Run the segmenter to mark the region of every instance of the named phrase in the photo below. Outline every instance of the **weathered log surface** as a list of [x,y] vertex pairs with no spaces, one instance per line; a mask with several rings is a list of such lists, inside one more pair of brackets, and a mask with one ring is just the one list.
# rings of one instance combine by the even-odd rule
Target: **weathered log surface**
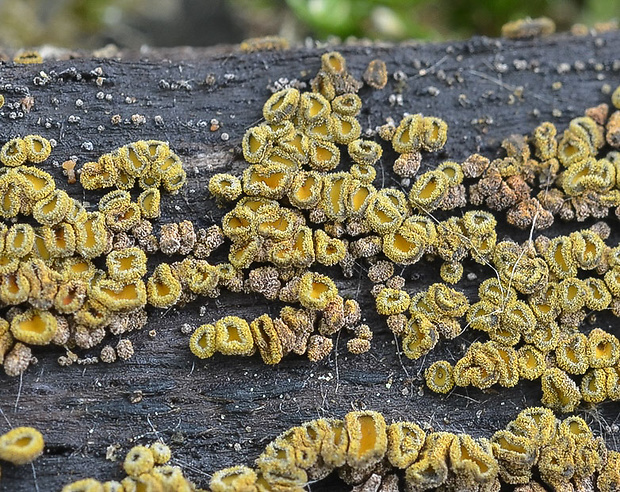
[[[347,354],[343,335],[328,359],[316,364],[292,355],[275,367],[266,367],[258,356],[243,358],[217,356],[204,362],[192,357],[180,328],[185,322],[196,326],[228,313],[252,317],[279,309],[257,296],[223,294],[218,300],[199,300],[181,310],[151,311],[148,328],[129,335],[137,351],[129,362],[60,368],[55,360],[65,352],[57,347],[34,350],[39,362],[19,378],[0,377],[1,432],[18,425],[33,425],[43,432],[47,445],[45,455],[35,462],[36,480],[30,467],[3,466],[0,491],[59,490],[64,483],[88,476],[104,479],[121,477],[119,461],[106,460],[106,450],[117,445],[119,459],[133,443],[162,438],[172,446],[174,459],[198,485],[207,486],[210,472],[226,466],[251,463],[268,441],[287,428],[318,416],[340,417],[355,407],[382,411],[387,419],[412,419],[439,429],[487,435],[506,424],[522,407],[540,403],[539,382],[485,392],[460,389],[443,398],[423,389],[422,370],[439,357],[454,360],[477,335],[468,331],[452,342],[444,341],[426,359],[414,362],[398,356],[392,335],[374,310],[364,272],[359,267],[355,278],[347,281],[335,270],[343,294],[360,299],[366,320],[376,332],[371,352],[358,357]],[[215,172],[243,168],[238,149],[244,131],[260,120],[262,104],[270,94],[267,86],[281,77],[306,81],[318,70],[321,49],[299,49],[249,54],[220,51],[180,50],[106,59],[78,58],[27,66],[9,63],[0,66],[0,91],[11,104],[28,94],[34,97],[35,107],[22,115],[7,104],[0,111],[0,142],[16,135],[39,133],[58,142],[45,166],[72,195],[96,203],[98,195],[85,194],[78,185],[68,186],[57,164],[74,155],[84,163],[129,141],[148,138],[168,140],[186,164],[190,183],[178,196],[163,195],[163,222],[190,218],[199,226],[211,225],[223,215],[206,193],[207,180]],[[398,83],[392,77],[384,90],[361,89],[363,128],[373,128],[387,117],[401,118],[403,112],[419,112],[444,118],[449,124],[449,142],[441,153],[427,157],[424,164],[430,167],[445,159],[461,160],[474,151],[492,157],[499,154],[499,142],[511,133],[530,133],[539,122],[549,120],[561,128],[589,107],[610,101],[601,88],[620,84],[620,32],[582,37],[556,36],[543,40],[508,41],[479,38],[457,43],[386,46],[340,46],[351,72],[359,77],[372,58],[383,58],[390,72],[402,71],[408,78]],[[618,403],[605,403],[582,413],[612,448],[618,449]],[[438,277],[439,263],[410,266],[404,273],[410,290],[421,290]],[[463,280],[461,287],[474,296],[480,280],[491,275],[489,270],[468,262],[465,271],[477,273],[478,281]],[[400,186],[390,169],[392,156],[387,152],[377,182]],[[599,324],[620,335],[611,317],[599,316]],[[51,77],[47,85],[35,85],[34,80],[42,70]],[[402,95],[402,105],[390,104],[390,94]],[[222,128],[210,132],[210,119],[218,119]],[[145,124],[132,124],[132,115],[144,115]],[[523,239],[527,233],[506,229],[514,238]],[[102,69],[102,86],[97,85],[97,66]],[[112,115],[121,115],[121,124],[111,124]],[[562,82],[559,90],[552,89],[553,82]],[[79,355],[99,355],[97,349]],[[609,221],[617,229],[616,218]]]

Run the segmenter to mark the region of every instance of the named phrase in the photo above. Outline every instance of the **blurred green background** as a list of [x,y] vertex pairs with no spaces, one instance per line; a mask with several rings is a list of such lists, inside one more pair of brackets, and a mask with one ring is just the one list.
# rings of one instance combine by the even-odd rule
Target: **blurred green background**
[[420,38],[435,40],[461,38],[476,34],[498,36],[503,23],[527,16],[548,16],[556,22],[559,30],[565,30],[575,23],[592,24],[620,16],[620,0],[492,0],[473,2],[469,0],[0,0],[0,45],[15,48],[48,44],[71,48],[96,48],[112,42],[123,48],[136,48],[144,44],[155,46],[174,46],[183,45],[204,46],[222,43],[236,43],[250,36],[280,35],[292,41],[301,41],[307,36],[323,39],[333,35],[342,38],[351,36],[393,40]]

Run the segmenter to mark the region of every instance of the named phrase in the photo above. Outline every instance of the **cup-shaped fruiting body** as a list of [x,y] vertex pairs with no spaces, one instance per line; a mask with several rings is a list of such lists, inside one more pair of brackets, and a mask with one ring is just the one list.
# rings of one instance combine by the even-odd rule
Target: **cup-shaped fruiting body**
[[332,111],[342,116],[351,117],[357,116],[362,106],[362,102],[358,95],[353,93],[348,93],[335,97],[331,102]]
[[[46,160],[49,156],[51,152],[51,145],[50,141],[39,135],[26,135],[23,140],[26,146],[27,154],[27,160],[32,163],[40,163]],[[1,150],[0,155],[1,157]]]
[[350,412],[345,417],[345,424],[349,439],[349,444],[347,454],[347,463],[350,467],[358,469],[367,469],[379,462],[384,456],[387,450],[387,430],[385,421],[382,415],[376,412],[368,411],[361,411],[359,412]]
[[371,165],[361,164],[352,164],[349,171],[351,176],[355,179],[366,185],[369,185],[375,180],[377,172],[375,167]]
[[465,213],[462,218],[463,226],[469,236],[479,236],[487,234],[495,230],[497,223],[496,219],[490,212],[479,210],[473,210]]
[[[183,475],[183,473],[180,468],[175,466],[166,465],[164,466],[156,466],[151,474],[164,490],[171,490],[181,492],[190,492],[195,489],[194,485],[187,479]],[[127,492],[120,488],[117,490],[111,490],[105,489],[105,483],[104,486],[104,492]],[[153,450],[153,445],[151,445],[149,449]],[[120,486],[124,488],[123,485]]]
[[361,165],[373,165],[382,157],[382,148],[378,143],[369,140],[357,139],[348,144],[348,152],[353,161]]
[[225,355],[251,355],[254,351],[254,342],[250,328],[247,322],[243,319],[236,316],[227,316],[215,322],[216,338],[215,344],[217,351]]
[[189,290],[195,294],[204,295],[211,295],[216,293],[219,279],[219,271],[217,267],[210,264],[204,260],[197,260],[185,259],[182,265],[183,276]]
[[119,180],[119,172],[114,164],[108,160],[104,160],[99,162],[86,162],[82,167],[80,171],[80,183],[83,188],[87,190],[94,190],[113,186]]
[[222,220],[222,229],[225,236],[231,239],[235,242],[249,240],[255,232],[255,214],[248,208],[241,206],[237,206],[225,215]]
[[336,168],[340,162],[340,152],[337,146],[330,142],[322,140],[312,139],[309,144],[309,164],[312,169],[324,172],[330,171]]
[[448,361],[442,360],[435,362],[425,370],[424,377],[428,388],[437,393],[445,394],[450,392],[454,386],[453,367]]
[[4,274],[0,279],[0,301],[7,305],[18,305],[26,301],[30,295],[31,288],[30,283],[26,275],[19,268],[16,272]]
[[466,434],[459,434],[452,442],[449,450],[450,464],[450,468],[451,472],[455,473],[457,482],[462,487],[481,487],[486,484],[490,484],[497,477],[499,470],[499,466],[497,461],[493,455],[491,443],[485,438],[475,439]]
[[459,282],[463,275],[464,271],[462,263],[458,262],[444,262],[440,268],[440,275],[442,279],[446,282],[451,284],[455,284]]
[[143,250],[137,247],[131,247],[119,250],[115,250],[106,256],[106,264],[109,277],[120,282],[129,282],[137,280],[143,277],[146,273],[146,255]]
[[445,121],[436,117],[424,117],[422,122],[421,145],[423,149],[429,152],[435,152],[443,148],[447,140],[447,133],[448,127]]
[[541,402],[546,406],[557,411],[564,412],[572,412],[579,404],[581,400],[581,393],[573,380],[563,371],[557,368],[552,368],[546,370],[541,379],[543,395]]
[[319,93],[311,92],[305,92],[300,96],[297,118],[301,126],[307,126],[325,121],[331,115],[331,106],[329,101]]
[[63,276],[65,278],[69,280],[79,279],[89,281],[96,274],[96,267],[90,260],[82,258],[78,256],[70,256],[58,262],[58,270]]
[[278,123],[282,121],[291,119],[296,114],[300,98],[300,94],[298,90],[294,88],[288,88],[274,93],[266,102],[263,107],[263,115],[266,121],[273,123]]
[[32,462],[43,453],[44,441],[42,434],[37,430],[31,427],[18,427],[0,436],[0,459],[16,465],[23,465]]
[[421,357],[430,351],[436,345],[438,337],[436,329],[426,316],[422,314],[413,314],[407,326],[402,341],[402,349],[404,354],[410,359],[415,360]]
[[49,195],[55,188],[55,182],[52,176],[48,173],[32,166],[23,166],[8,172],[7,176],[16,177],[22,185],[22,192],[26,199],[33,203],[43,199]]
[[615,266],[604,274],[604,281],[610,293],[615,297],[620,297],[620,266]]
[[515,435],[525,437],[531,440],[539,446],[544,446],[550,444],[555,438],[557,434],[557,420],[554,413],[550,409],[542,407],[529,407],[519,413],[517,417],[507,425],[506,429]]
[[7,219],[17,216],[21,209],[24,200],[22,195],[23,181],[21,175],[14,173],[8,173],[0,177],[0,191],[2,198],[0,201],[0,217]]
[[453,374],[455,385],[463,387],[471,385],[481,389],[487,389],[499,381],[502,374],[502,366],[503,362],[498,353],[492,345],[475,342],[471,344],[466,353],[454,366]]
[[98,204],[98,208],[100,212],[106,212],[114,209],[118,207],[122,207],[127,205],[131,203],[131,195],[128,191],[119,189],[107,193],[101,197]]
[[594,369],[589,369],[583,376],[581,380],[580,387],[582,398],[585,402],[592,403],[600,403],[608,398],[608,391],[607,384],[608,374],[603,368],[596,368]]
[[176,304],[180,297],[182,288],[180,282],[173,274],[170,265],[165,263],[161,263],[154,269],[153,273],[149,278],[146,285],[147,291],[147,299],[149,304],[158,308],[168,308]]
[[361,134],[361,126],[358,120],[352,116],[344,116],[336,114],[332,114],[331,119],[331,131],[335,142],[341,144],[347,145],[358,139]]
[[277,330],[274,325],[273,321],[266,313],[250,322],[250,328],[255,344],[258,349],[263,360],[267,364],[277,364],[281,359],[283,355],[283,348]]
[[237,177],[230,174],[222,173],[218,173],[210,178],[208,186],[210,193],[217,199],[227,201],[233,201],[239,198],[242,192],[241,181]]
[[250,166],[243,171],[243,189],[246,194],[253,196],[260,196],[273,199],[279,199],[283,197],[289,189],[292,176],[286,167],[280,164],[270,165],[272,166],[260,165],[256,165]]
[[445,173],[436,170],[427,172],[421,175],[412,186],[409,195],[409,199],[412,206],[424,211],[432,211],[438,206],[448,189],[449,181]]
[[220,470],[214,473],[210,481],[209,485],[211,492],[249,492],[256,491],[256,485],[257,476],[256,472],[252,469],[242,465],[238,465]]
[[[307,472],[296,460],[303,457],[300,428],[295,426],[287,431],[270,443],[256,461],[256,465],[260,472],[256,485],[259,491],[278,490],[291,490],[296,492],[301,490],[301,486],[307,482],[308,478]],[[315,460],[317,455],[315,450],[307,450],[311,452],[305,457]]]
[[299,286],[299,301],[306,309],[322,310],[339,294],[336,286],[332,279],[327,276],[313,272],[307,272],[301,278]]
[[103,254],[107,247],[109,233],[105,224],[105,215],[100,212],[92,212],[88,214],[87,218],[80,226],[75,228],[76,236],[76,250],[80,256],[87,259],[91,259]]
[[597,268],[601,263],[606,250],[606,245],[600,236],[591,230],[586,229],[581,231],[570,234],[572,242],[572,252],[579,268],[586,270],[591,270]]
[[323,230],[319,229],[314,232],[314,244],[316,261],[326,266],[331,266],[335,265],[344,259],[347,251],[345,243],[339,239],[329,237]]
[[35,238],[35,232],[32,226],[26,223],[18,222],[9,228],[4,241],[4,254],[11,258],[22,258],[29,254],[33,249]]
[[321,196],[321,191],[323,183],[321,175],[315,171],[302,171],[294,175],[287,195],[291,204],[295,207],[301,209],[309,209],[315,207],[319,201]]
[[87,283],[81,280],[73,279],[60,284],[56,293],[53,304],[55,309],[59,312],[65,314],[73,313],[80,309],[87,295]]
[[587,343],[587,353],[589,366],[593,368],[599,368],[615,366],[618,362],[620,358],[620,342],[617,337],[601,329],[597,328],[589,332]]
[[114,157],[111,154],[104,158],[112,157],[117,164],[117,167],[129,175],[135,178],[139,178],[149,172],[151,168],[151,156],[148,145],[145,141],[136,141],[119,148],[113,153]]
[[579,375],[585,373],[589,366],[588,349],[588,339],[583,333],[576,333],[565,339],[560,341],[555,351],[558,367],[570,374]]
[[127,454],[123,463],[123,467],[126,473],[131,477],[138,477],[143,474],[149,473],[153,470],[155,463],[153,454],[149,448],[145,446],[133,446]]
[[499,430],[491,438],[493,453],[499,464],[499,472],[502,479],[505,483],[512,484],[523,484],[529,482],[532,474],[532,468],[537,457],[538,449],[537,443],[528,437],[516,434],[508,430]]
[[203,359],[211,357],[216,351],[216,330],[214,325],[210,324],[203,324],[196,329],[192,334],[189,341],[189,346],[192,353],[199,358]]
[[549,282],[546,287],[528,298],[528,305],[538,321],[544,323],[550,323],[554,321],[559,314],[561,310],[558,297],[558,284],[554,282]]
[[458,437],[453,434],[445,432],[434,432],[426,436],[425,444],[421,452],[421,456],[417,461],[407,468],[405,475],[405,479],[408,486],[411,490],[430,490],[441,486],[447,480],[449,472],[448,464],[449,456],[449,450],[453,441]]
[[93,283],[91,294],[93,298],[104,306],[110,311],[115,312],[130,311],[145,306],[147,299],[146,286],[142,280],[136,280],[128,282],[120,282],[113,279],[104,279]]
[[85,208],[78,200],[72,199],[69,208],[65,217],[65,221],[70,224],[74,226],[81,223],[86,220],[87,216],[87,212]]
[[148,188],[139,195],[137,201],[140,211],[141,218],[154,219],[159,217],[161,213],[160,205],[161,199],[160,191],[156,188]]
[[11,332],[16,339],[30,345],[45,345],[50,343],[56,333],[57,327],[57,319],[48,311],[42,311],[37,309],[31,308],[13,317],[11,321]]
[[248,268],[253,263],[257,256],[261,247],[262,243],[258,237],[257,239],[241,242],[243,243],[235,243],[231,246],[228,258],[229,262],[237,269],[241,269]]
[[406,291],[399,289],[383,288],[376,298],[376,308],[378,313],[382,315],[391,315],[405,312],[409,308],[410,300],[410,296]]
[[585,284],[581,279],[575,278],[569,278],[563,280],[558,284],[557,295],[559,307],[561,308],[562,312],[569,313],[579,311],[585,304],[587,293]]
[[24,139],[18,137],[10,140],[4,144],[0,150],[0,162],[6,166],[15,167],[23,165],[26,161],[28,157],[28,148]]
[[586,292],[585,304],[588,309],[595,311],[601,311],[607,308],[610,304],[612,300],[612,297],[603,279],[598,278],[588,278],[584,280]]
[[169,167],[162,175],[161,179],[161,183],[163,187],[166,192],[171,194],[175,194],[186,184],[187,180],[187,176],[185,171],[181,163],[177,163]]
[[[303,128],[310,141],[314,140],[321,141],[332,142],[337,139],[344,137],[346,140],[346,134],[336,135],[337,127],[336,129],[337,119],[330,115],[325,118],[310,122]],[[339,130],[344,130],[341,126]]]
[[351,179],[348,183],[348,188],[345,192],[346,194],[345,204],[349,217],[354,218],[365,219],[365,213],[371,203],[376,200],[376,189],[372,184],[366,183],[358,179]]
[[569,125],[569,131],[586,141],[590,148],[590,152],[594,155],[606,141],[601,127],[589,116],[583,116],[572,119]]
[[71,204],[72,199],[62,190],[56,189],[45,198],[35,203],[32,210],[33,217],[41,224],[53,226],[57,224],[65,218]]
[[556,157],[558,144],[556,139],[557,131],[556,127],[551,122],[544,122],[535,129],[533,135],[534,144],[536,155],[542,162]]
[[566,130],[559,142],[557,153],[558,159],[564,167],[569,168],[574,165],[581,163],[591,156],[591,150],[587,141],[580,135],[578,135],[569,130]]
[[422,144],[424,129],[423,115],[419,114],[412,114],[414,115],[409,115],[402,119],[397,128],[392,139],[392,144],[394,149],[397,153],[404,154],[410,153],[418,151]]
[[297,171],[308,162],[307,156],[292,145],[288,144],[274,146],[268,153],[266,157],[260,163],[269,167],[276,165],[280,165],[290,172],[294,172]]
[[364,215],[366,224],[375,232],[382,236],[390,232],[394,232],[399,228],[408,212],[407,203],[399,201],[400,195],[393,196],[382,190],[375,193],[368,199],[368,203]]
[[100,302],[89,297],[74,314],[75,320],[78,324],[90,329],[94,329],[103,325],[108,321],[110,314],[110,309]]
[[391,465],[397,468],[404,469],[413,464],[417,459],[426,439],[426,434],[417,424],[410,422],[397,422],[388,426],[387,431],[388,444],[386,455]]
[[526,344],[518,349],[517,354],[517,360],[519,375],[522,378],[530,380],[538,379],[543,373],[546,367],[545,364],[545,354],[532,345]]
[[573,255],[572,246],[572,240],[567,236],[559,236],[552,239],[543,254],[551,272],[560,279],[565,279],[577,276],[577,265]]

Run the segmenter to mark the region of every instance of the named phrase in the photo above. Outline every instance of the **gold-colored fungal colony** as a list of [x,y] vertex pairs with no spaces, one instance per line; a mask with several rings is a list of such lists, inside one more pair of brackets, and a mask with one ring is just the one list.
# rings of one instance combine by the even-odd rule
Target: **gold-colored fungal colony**
[[135,446],[129,450],[123,463],[123,467],[126,477],[119,481],[113,480],[102,482],[92,478],[83,479],[64,486],[61,492],[119,492],[142,491],[181,492],[201,491],[195,485],[184,476],[182,471],[179,467],[168,464],[171,458],[171,452],[169,447],[161,442],[156,441],[148,446]]
[[[182,290],[190,287],[181,284],[180,276],[194,271],[183,263],[179,266],[158,265],[147,280],[147,256],[167,246],[166,230],[171,228],[170,223],[162,226],[159,238],[153,234],[152,220],[160,216],[160,187],[174,194],[185,182],[186,178],[179,159],[163,141],[138,141],[104,155],[95,163],[85,163],[79,178],[85,189],[116,188],[102,196],[95,211],[87,211],[81,203],[56,186],[56,182],[49,173],[28,164],[40,164],[50,156],[52,149],[50,141],[38,135],[28,135],[22,138],[17,137],[5,143],[0,150],[0,161],[4,166],[0,178],[0,218],[0,303],[9,309],[0,325],[2,339],[0,359],[7,375],[19,375],[27,368],[32,358],[30,346],[54,344],[65,347],[70,355],[74,347],[87,349],[98,345],[108,332],[118,335],[143,326],[146,320],[145,305],[151,300],[154,307],[169,307],[182,299]],[[196,256],[205,257],[218,245],[219,230],[199,231],[200,241],[189,221],[173,225],[179,233],[179,252],[186,255],[197,248]],[[129,191],[136,181],[144,190],[135,202]],[[120,340],[121,352],[127,356],[134,351],[129,340]],[[62,356],[58,362],[70,365],[75,359]],[[191,266],[198,269],[197,263],[203,260],[192,260]],[[38,226],[25,221],[30,216]],[[105,360],[117,359],[109,353]]]
[[[610,231],[603,223],[553,239],[540,234],[521,245],[509,240],[497,241],[495,212],[507,211],[506,220],[519,228],[546,229],[557,214],[563,221],[605,217],[611,207],[620,207],[620,195],[615,176],[620,157],[609,140],[605,117],[588,109],[585,116],[573,119],[563,135],[548,121],[536,128],[531,137],[514,135],[501,142],[507,156],[493,161],[474,154],[461,163],[449,160],[417,176],[423,153],[441,150],[447,139],[447,124],[439,118],[417,114],[406,115],[398,124],[387,122],[377,133],[400,155],[393,166],[396,173],[413,181],[408,193],[392,188],[377,189],[372,183],[384,151],[379,143],[359,138],[357,127],[343,125],[358,116],[363,103],[356,93],[360,86],[347,71],[345,59],[336,52],[323,54],[321,70],[312,82],[312,93],[290,88],[274,93],[263,106],[264,123],[249,129],[243,139],[243,155],[249,164],[241,179],[228,175],[216,175],[209,184],[216,199],[237,201],[223,219],[222,232],[232,243],[228,260],[236,270],[251,269],[243,290],[261,293],[268,299],[301,304],[309,321],[302,334],[282,317],[256,326],[269,326],[270,336],[253,329],[255,347],[262,345],[263,359],[274,361],[287,353],[307,350],[312,361],[328,354],[333,344],[330,337],[346,325],[357,336],[346,345],[351,353],[368,351],[371,336],[359,336],[360,327],[342,323],[344,303],[330,277],[308,270],[317,265],[340,265],[346,278],[352,275],[355,262],[367,261],[377,313],[386,316],[389,328],[402,339],[402,351],[413,360],[428,354],[442,338],[453,339],[468,328],[485,332],[491,340],[473,344],[462,359],[453,364],[440,360],[425,371],[427,383],[435,391],[447,393],[455,386],[515,386],[521,378],[542,380],[545,405],[568,411],[583,400],[591,402],[617,398],[615,387],[606,383],[610,373],[618,372],[618,338],[599,329],[591,331],[592,343],[578,331],[587,311],[620,310],[620,254],[604,242]],[[394,265],[412,265],[423,259],[441,259],[439,273],[442,281],[417,294],[406,291],[404,278],[394,274]],[[458,284],[464,273],[463,262],[469,259],[493,269],[497,276],[481,283],[477,303],[445,284]],[[461,214],[437,221],[432,211],[461,209],[469,205],[485,205],[489,210],[464,210]],[[191,349],[202,356],[213,352],[194,345]],[[366,75],[374,81],[376,65]],[[543,190],[535,197],[533,191],[537,185]],[[275,353],[265,357],[268,344]]]
[[[403,476],[407,491],[439,490],[452,491],[494,491],[509,487],[522,487],[514,490],[598,490],[602,492],[612,492],[620,488],[620,453],[607,449],[603,440],[595,436],[583,419],[573,416],[560,420],[548,408],[530,407],[522,411],[503,429],[486,438],[440,431],[425,431],[414,422],[399,421],[388,424],[380,413],[369,411],[350,412],[342,419],[317,419],[287,430],[266,446],[252,468],[241,464],[213,472],[207,492],[296,492],[336,471],[342,480],[363,490],[363,486],[382,485],[388,490],[402,490],[397,487]],[[112,488],[113,482],[101,483],[92,479],[80,480],[64,487],[62,492],[74,492],[88,490],[141,490],[186,491],[199,490],[184,478],[181,469],[164,464],[170,459],[170,449],[157,441],[148,447],[138,445],[130,450],[124,461],[124,469],[129,476],[120,482],[125,489]]]

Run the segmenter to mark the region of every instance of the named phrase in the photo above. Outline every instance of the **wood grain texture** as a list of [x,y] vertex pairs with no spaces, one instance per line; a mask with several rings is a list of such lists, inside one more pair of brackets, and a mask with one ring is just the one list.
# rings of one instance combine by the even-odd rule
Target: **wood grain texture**
[[[60,368],[55,360],[65,352],[51,347],[34,350],[39,362],[18,379],[0,375],[0,407],[11,426],[32,425],[43,431],[47,452],[34,464],[39,491],[58,490],[67,482],[91,475],[100,479],[121,478],[120,463],[105,459],[107,447],[117,446],[120,460],[131,445],[161,437],[172,447],[174,459],[197,484],[206,487],[211,472],[235,464],[251,464],[267,443],[281,431],[317,416],[341,417],[350,409],[380,410],[388,419],[411,419],[435,428],[487,436],[513,418],[523,407],[540,403],[540,384],[521,382],[516,388],[491,390],[459,389],[445,398],[423,389],[422,372],[434,359],[455,360],[478,335],[469,331],[453,341],[442,341],[426,359],[414,362],[397,355],[394,337],[375,312],[362,264],[353,279],[343,279],[340,270],[332,270],[343,295],[357,298],[375,335],[371,352],[360,356],[347,355],[344,333],[329,358],[317,364],[293,355],[275,367],[266,367],[258,356],[247,358],[217,356],[201,362],[188,351],[188,337],[179,330],[185,322],[195,326],[229,313],[251,317],[267,312],[275,315],[279,308],[260,297],[225,293],[217,300],[200,299],[180,310],[151,310],[147,328],[129,335],[137,351],[131,361]],[[100,194],[85,193],[78,185],[68,186],[57,164],[74,155],[83,163],[130,141],[149,138],[167,140],[184,161],[190,182],[177,196],[163,195],[162,223],[189,218],[199,227],[219,221],[225,210],[216,207],[205,189],[212,173],[243,169],[239,148],[245,130],[260,121],[262,104],[270,94],[267,86],[283,76],[307,82],[317,70],[322,49],[310,49],[242,54],[232,50],[178,50],[132,54],[116,59],[75,58],[28,66],[0,65],[0,91],[8,101],[0,111],[0,141],[34,132],[58,141],[50,159],[43,165],[71,195],[95,204]],[[364,107],[360,118],[364,129],[373,128],[391,116],[398,120],[405,111],[443,117],[449,124],[449,142],[441,152],[424,158],[423,166],[430,168],[448,158],[459,161],[476,151],[490,157],[499,156],[501,139],[512,133],[530,133],[539,122],[552,121],[562,130],[571,118],[581,115],[585,109],[610,99],[601,90],[605,83],[614,88],[620,83],[620,32],[583,37],[557,36],[542,40],[511,41],[480,38],[449,44],[339,45],[351,72],[359,77],[372,58],[383,58],[391,74],[399,70],[408,77],[400,83],[391,78],[384,90],[361,89]],[[581,412],[613,449],[618,449],[618,403],[606,403]],[[31,491],[36,487],[31,468],[3,466],[0,491]],[[420,291],[438,278],[439,262],[408,267],[404,272],[409,291]],[[490,269],[466,262],[465,269],[479,276],[458,285],[474,296],[479,282],[491,275]],[[390,168],[394,155],[386,151],[377,176],[378,184],[400,187]],[[34,108],[22,116],[8,105],[28,94],[35,98]],[[598,325],[620,335],[613,317],[599,316]],[[506,228],[501,232],[521,241],[528,233]],[[50,77],[47,85],[35,85],[33,80],[43,70]],[[552,230],[554,234],[582,226],[560,224]],[[615,217],[609,222],[616,231],[610,241],[617,243],[620,237]],[[403,106],[390,104],[390,94],[401,94]],[[218,119],[222,128],[210,132],[210,119]],[[145,124],[132,124],[132,115],[144,115]],[[104,74],[101,87],[96,82],[98,66]],[[0,431],[8,430],[8,422],[0,418]],[[112,116],[120,114],[121,124],[111,124]],[[97,348],[79,355],[99,355]],[[225,246],[214,257],[224,258]],[[553,90],[552,83],[561,82],[560,90]],[[557,68],[568,63],[568,72]],[[513,95],[522,86],[522,95]]]

